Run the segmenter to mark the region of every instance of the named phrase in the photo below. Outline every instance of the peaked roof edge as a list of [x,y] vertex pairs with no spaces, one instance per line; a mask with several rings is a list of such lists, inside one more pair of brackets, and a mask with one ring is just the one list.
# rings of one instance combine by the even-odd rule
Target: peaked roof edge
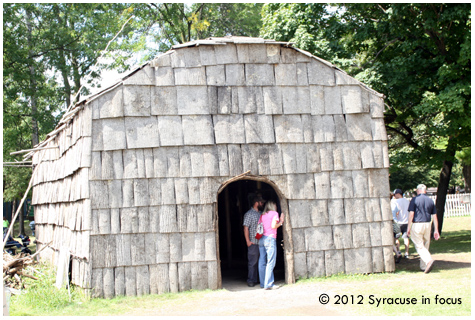
[[185,43],[172,46],[171,49],[164,53],[160,54],[155,58],[135,68],[127,73],[118,81],[95,93],[85,97],[76,103],[73,109],[84,103],[88,104],[97,98],[108,92],[123,82],[134,74],[153,62],[156,59],[171,54],[177,50],[177,49],[202,45],[226,45],[227,43],[242,44],[269,44],[282,45],[293,49],[305,55],[341,72],[350,77],[361,86],[373,93],[381,97],[385,97],[384,95],[372,89],[365,84],[347,74],[345,71],[337,67],[331,63],[323,59],[313,55],[309,52],[295,47],[293,42],[284,42],[267,39],[236,36],[228,36],[226,37],[212,37],[201,40],[196,40]]
[[[311,54],[310,52],[294,47],[295,42],[285,42],[268,39],[252,37],[232,36],[227,36],[225,37],[212,37],[200,40],[196,40],[185,43],[172,46],[171,49],[164,53],[160,54],[155,58],[139,66],[134,67],[132,70],[124,74],[121,79],[97,92],[83,98],[76,103],[63,117],[53,131],[48,134],[46,139],[33,148],[39,148],[51,141],[54,136],[64,128],[66,123],[72,119],[76,113],[80,111],[84,105],[88,104],[98,98],[119,86],[122,85],[125,80],[144,68],[146,66],[150,64],[156,59],[172,53],[182,48],[204,45],[225,45],[229,43],[240,44],[258,44],[279,45],[291,48],[305,55],[322,63],[331,68],[333,68],[354,80],[354,85],[358,85],[372,93],[384,99],[385,95],[372,89],[365,84],[347,74],[346,72],[327,61]],[[24,156],[24,159],[31,157],[35,151],[32,151]]]

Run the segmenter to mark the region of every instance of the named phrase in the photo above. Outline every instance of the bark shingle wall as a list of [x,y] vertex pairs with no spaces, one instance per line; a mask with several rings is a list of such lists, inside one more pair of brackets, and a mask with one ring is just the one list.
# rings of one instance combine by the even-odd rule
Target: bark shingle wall
[[91,108],[85,107],[69,122],[65,124],[65,128],[56,135],[45,147],[56,147],[58,148],[39,151],[33,155],[33,164],[38,167],[33,179],[32,203],[35,207],[35,227],[38,249],[50,244],[42,253],[41,257],[55,264],[61,248],[66,246],[70,251],[72,258],[72,282],[84,288],[91,288],[91,271],[89,243],[91,230],[91,207],[89,183],[89,169],[91,165],[91,120]]
[[200,46],[183,45],[160,56],[124,79],[121,85],[90,101],[92,122],[89,179],[91,222],[90,236],[92,287],[97,296],[131,295],[218,287],[218,275],[215,207],[219,186],[230,178],[250,170],[253,175],[261,175],[274,182],[288,201],[294,253],[295,277],[318,276],[344,272],[351,273],[393,271],[391,216],[389,205],[388,153],[383,116],[383,97],[324,61],[302,51],[278,43],[255,39],[229,38],[205,40]]

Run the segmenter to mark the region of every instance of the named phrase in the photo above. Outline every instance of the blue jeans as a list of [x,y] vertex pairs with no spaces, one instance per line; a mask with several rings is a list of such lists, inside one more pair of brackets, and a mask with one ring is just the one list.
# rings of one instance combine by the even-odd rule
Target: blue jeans
[[259,246],[255,244],[252,244],[248,249],[248,275],[247,282],[256,284],[258,281],[258,268],[259,250]]
[[260,284],[261,288],[268,288],[274,286],[274,275],[273,270],[275,266],[276,262],[277,251],[276,244],[276,239],[272,237],[264,236],[259,240],[259,250],[260,254],[259,259],[259,274]]

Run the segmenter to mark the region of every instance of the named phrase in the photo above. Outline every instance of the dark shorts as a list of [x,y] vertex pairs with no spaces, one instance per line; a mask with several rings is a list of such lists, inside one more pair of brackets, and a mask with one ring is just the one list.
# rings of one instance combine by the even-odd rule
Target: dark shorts
[[399,224],[400,229],[402,234],[405,235],[403,234],[407,233],[408,224]]

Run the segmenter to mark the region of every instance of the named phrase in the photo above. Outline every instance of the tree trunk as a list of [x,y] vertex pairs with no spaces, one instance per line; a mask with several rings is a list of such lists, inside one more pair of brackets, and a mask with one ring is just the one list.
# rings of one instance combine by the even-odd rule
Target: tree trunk
[[462,172],[463,172],[464,182],[465,186],[464,186],[466,194],[467,193],[471,193],[471,164],[467,165],[463,165]]
[[[34,64],[34,60],[31,59],[31,63],[29,67],[30,73],[30,93],[31,115],[32,137],[32,146],[36,146],[39,142],[38,131],[38,124],[36,118],[37,113],[37,109],[36,78],[36,72]],[[27,17],[26,21],[28,30],[27,40],[28,38],[28,45],[30,49],[29,52],[30,57],[32,57],[34,53],[32,49],[33,45],[32,36],[31,13],[27,8],[26,13]]]
[[[62,78],[63,78],[64,90],[64,96],[66,100],[66,108],[68,108],[71,104],[71,96],[72,94],[68,76],[65,54],[63,47],[59,47],[58,54],[59,64],[58,69],[60,70]],[[54,11],[59,25],[61,25],[65,24],[65,23],[61,17],[59,11],[58,5],[54,5]]]
[[81,77],[79,69],[79,63],[77,57],[73,51],[72,56],[72,62],[73,74],[74,88],[74,92],[73,94],[77,95],[75,99],[72,103],[75,104],[79,101],[80,97],[80,93],[79,92],[81,88]]
[[436,206],[438,223],[438,229],[440,236],[442,233],[442,229],[445,210],[446,198],[453,166],[453,162],[445,160],[440,174],[437,192]]
[[[78,60],[77,52],[75,50],[71,51],[71,60],[73,75],[74,89],[74,93],[72,94],[77,94],[76,99],[71,103],[75,104],[79,101],[80,97],[80,93],[79,92],[81,88],[81,79],[80,64]],[[72,29],[74,29],[75,22],[74,20],[70,20],[69,22],[71,26]]]
[[451,137],[449,139],[445,154],[445,158],[439,179],[437,193],[436,205],[438,224],[438,231],[441,236],[442,232],[443,222],[444,217],[446,200],[447,193],[449,188],[449,184],[450,180],[456,152],[456,147],[453,143]]

